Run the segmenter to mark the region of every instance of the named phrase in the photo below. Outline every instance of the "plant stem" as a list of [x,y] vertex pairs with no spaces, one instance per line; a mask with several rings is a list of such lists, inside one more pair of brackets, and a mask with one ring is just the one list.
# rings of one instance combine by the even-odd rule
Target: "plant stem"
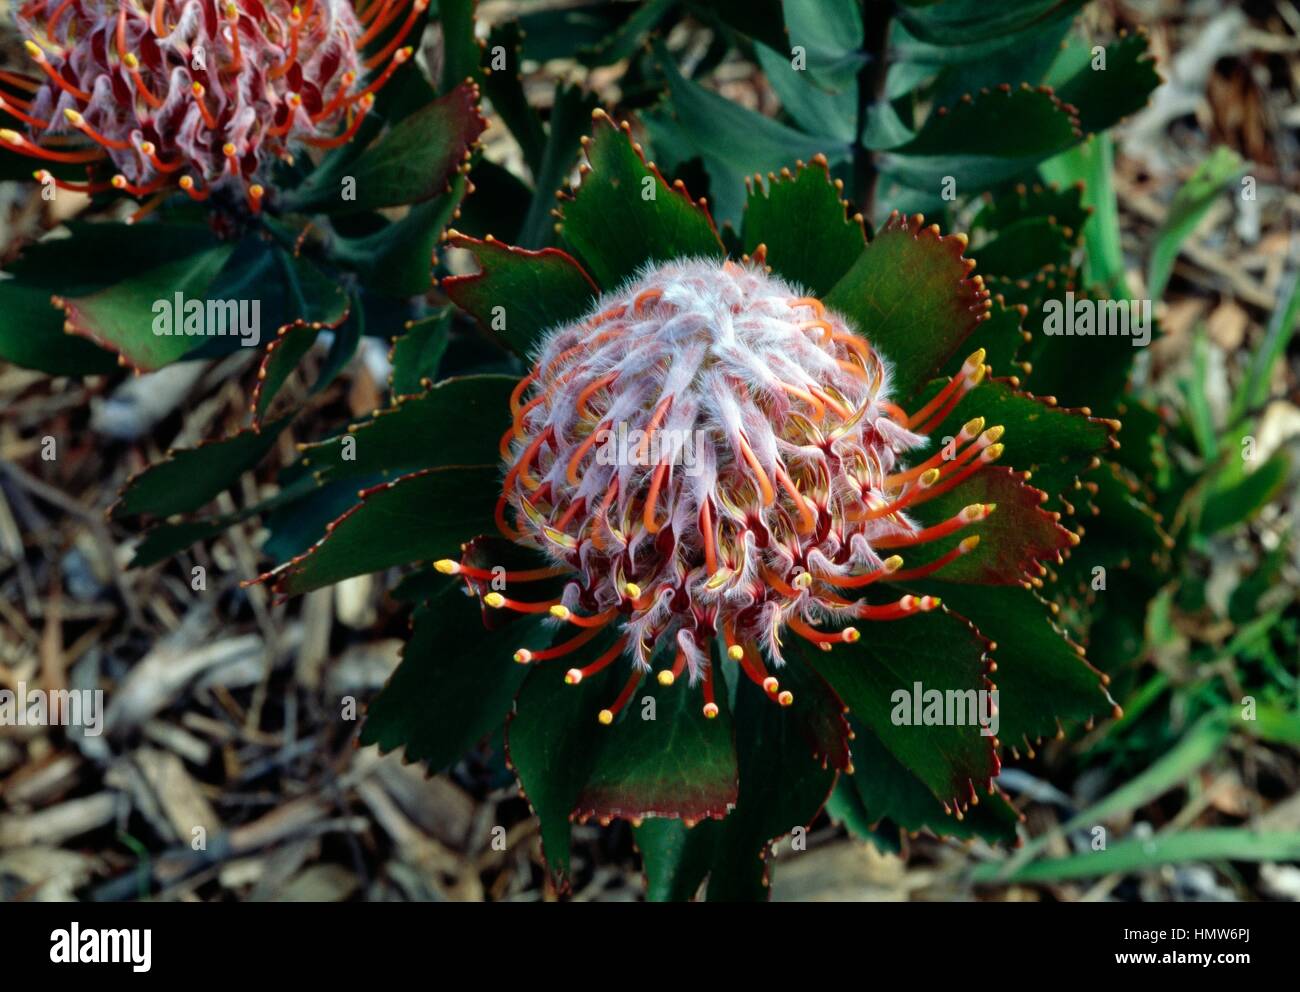
[[858,204],[869,223],[874,215],[876,186],[878,178],[874,155],[863,143],[872,108],[882,97],[887,67],[885,58],[889,24],[892,7],[890,0],[863,0],[864,50],[868,57],[858,74],[858,108],[856,138],[853,153],[853,179],[854,199]]

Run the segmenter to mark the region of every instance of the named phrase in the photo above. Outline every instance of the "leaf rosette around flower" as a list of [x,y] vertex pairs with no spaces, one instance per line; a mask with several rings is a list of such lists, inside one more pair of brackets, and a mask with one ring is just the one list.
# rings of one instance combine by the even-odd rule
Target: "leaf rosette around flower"
[[[541,822],[545,854],[559,880],[567,878],[571,818],[676,818],[693,827],[685,836],[644,830],[641,844],[686,843],[699,852],[718,894],[761,893],[766,843],[814,819],[839,777],[869,818],[1006,839],[1016,816],[993,786],[1002,742],[1021,748],[1108,707],[1102,679],[1058,629],[1035,589],[1080,540],[1054,501],[1110,442],[1114,425],[1040,401],[988,371],[980,338],[992,304],[960,237],[896,215],[869,240],[844,207],[821,159],[752,189],[742,237],[749,253],[729,259],[706,208],[647,164],[628,131],[598,112],[579,186],[561,202],[561,248],[530,251],[452,233],[450,243],[471,253],[480,271],[444,282],[451,298],[529,365],[524,379],[470,375],[405,399],[356,430],[369,467],[352,469],[329,443],[309,452],[318,478],[383,477],[322,539],[265,577],[288,595],[379,568],[430,561],[404,662],[370,709],[362,738],[442,766],[507,717],[509,757]],[[944,692],[1007,691],[1000,739],[973,725],[912,726],[897,721],[893,698],[918,684]],[[596,434],[618,420],[643,432],[670,427],[702,436],[705,469],[696,477],[654,458],[599,463]],[[853,256],[805,251],[815,216]],[[474,719],[440,720],[441,711],[474,713]]]

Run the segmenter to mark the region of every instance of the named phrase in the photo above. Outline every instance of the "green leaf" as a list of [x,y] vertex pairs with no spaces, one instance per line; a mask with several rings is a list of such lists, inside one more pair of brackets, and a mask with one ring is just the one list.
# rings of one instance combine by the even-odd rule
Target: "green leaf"
[[973,330],[988,307],[987,294],[971,277],[962,253],[966,243],[964,237],[938,235],[932,228],[922,227],[916,218],[908,220],[895,213],[873,238],[857,260],[825,297],[825,304],[846,317],[891,365],[893,395],[906,399],[953,355]]
[[[596,750],[600,735],[608,731],[597,722],[596,713],[616,694],[620,680],[617,663],[571,686],[564,682],[565,663],[558,661],[533,664],[516,700],[514,711],[507,724],[506,741],[509,760],[540,823],[543,855],[561,890],[569,888],[571,816],[596,760]],[[609,646],[609,639],[598,638],[569,663],[580,668]]]
[[[737,799],[737,768],[730,713],[720,699],[717,718],[705,718],[697,692],[683,684],[664,687],[651,677],[634,695],[616,722],[597,737],[595,760],[575,805],[576,816],[597,818],[622,817],[633,820],[645,817],[675,817],[691,821],[725,816]],[[627,665],[616,662],[619,686],[628,676]],[[588,713],[583,719],[595,721],[595,713]],[[607,697],[600,705],[609,706],[613,699]]]
[[1150,94],[1162,83],[1149,50],[1145,32],[1122,37],[1104,48],[1104,69],[1095,69],[1091,57],[1076,74],[1056,90],[1058,98],[1076,108],[1082,130],[1091,133],[1104,131],[1146,105]]
[[63,316],[51,303],[51,294],[48,289],[26,285],[16,280],[0,281],[0,360],[53,375],[89,375],[110,373],[117,368],[117,356],[85,339],[65,332]]
[[1262,407],[1269,397],[1274,366],[1281,357],[1285,355],[1290,341],[1300,323],[1300,272],[1293,271],[1282,282],[1277,305],[1270,319],[1264,341],[1251,358],[1246,377],[1233,400],[1229,422],[1235,425],[1250,411]]
[[826,811],[833,823],[840,824],[853,836],[872,845],[882,853],[898,855],[902,850],[897,827],[887,821],[872,818],[865,807],[851,776],[841,775],[826,804]]
[[596,95],[584,92],[580,87],[557,84],[549,121],[545,151],[535,175],[535,190],[519,232],[520,247],[535,249],[546,247],[555,239],[555,222],[552,212],[556,204],[555,195],[572,169],[579,153],[580,142],[590,124],[592,112],[597,103]]
[[[182,321],[186,315],[172,301],[183,300],[187,309],[190,303],[203,304],[214,280],[231,255],[232,245],[221,245],[149,270],[108,287],[81,296],[55,297],[53,302],[65,312],[67,329],[123,356],[136,370],[154,371],[208,344],[208,335],[232,334],[237,329],[226,327],[227,308],[217,306],[214,312],[221,316],[211,327],[205,311],[198,324],[207,333],[203,336],[186,334],[184,326],[171,326]],[[166,323],[164,333],[160,333],[162,316],[155,307],[166,306],[171,317]],[[252,336],[239,336],[240,344],[253,340]]]
[[809,160],[820,153],[833,163],[845,161],[851,152],[848,144],[825,137],[811,137],[704,88],[681,74],[663,45],[656,45],[657,62],[665,74],[669,90],[669,101],[679,127],[709,169],[716,211],[722,220],[738,220],[741,203],[739,199],[743,180],[752,175],[781,169],[794,158]]
[[[1260,832],[1238,827],[1194,829],[1183,833],[1163,833],[1147,838],[1130,838],[1114,841],[1105,849],[1040,861],[1026,866],[999,881],[1022,883],[1066,881],[1112,874],[1120,874],[1184,863],[1241,861],[1250,862],[1293,862],[1300,859],[1300,832]],[[988,873],[984,871],[976,880],[984,880]]]
[[810,755],[797,698],[791,707],[779,707],[759,688],[740,675],[733,680],[737,754],[739,769],[739,794],[736,809],[723,821],[707,890],[708,901],[751,901],[767,898],[767,849],[770,842],[813,822],[834,786],[837,772]]
[[943,803],[965,807],[974,789],[984,790],[998,770],[991,736],[982,735],[979,724],[914,725],[915,706],[899,700],[916,696],[916,683],[924,692],[963,693],[962,700],[975,700],[974,692],[988,688],[986,643],[965,620],[944,612],[929,612],[896,621],[867,623],[859,641],[823,652],[799,642],[789,649],[823,677],[856,717],[881,740],[885,747]]
[[860,214],[850,219],[846,204],[831,179],[825,158],[816,157],[810,166],[799,165],[793,175],[784,169],[780,176],[771,176],[766,188],[760,180],[751,186],[744,217],[743,240],[745,253],[753,255],[760,243],[767,246],[767,262],[777,274],[820,297],[829,292],[863,252],[866,241]]
[[465,596],[457,586],[444,578],[442,591],[414,612],[410,637],[405,646],[401,662],[382,691],[368,707],[361,734],[362,745],[376,744],[383,753],[402,746],[407,760],[424,762],[433,772],[451,765],[477,742],[504,724],[512,702],[530,669],[513,661],[514,652],[521,648],[539,649],[550,641],[550,633],[538,617],[526,617],[495,630],[484,629],[477,600]]
[[111,516],[118,519],[147,513],[162,517],[198,509],[234,484],[243,473],[256,465],[275,443],[281,431],[291,418],[287,417],[267,425],[260,431],[249,430],[190,449],[169,452],[166,460],[151,466],[131,479],[111,511]]
[[1223,192],[1225,185],[1238,175],[1242,168],[1242,162],[1235,152],[1225,146],[1218,146],[1177,192],[1157,235],[1150,262],[1147,279],[1150,296],[1153,301],[1159,301],[1162,297],[1182,245]]
[[1000,38],[1076,11],[1083,7],[1085,0],[1024,0],[992,6],[984,0],[949,0],[940,4],[929,0],[902,0],[897,7],[897,15],[911,34],[922,41],[939,46],[966,46]]
[[1056,735],[1063,721],[1085,721],[1113,707],[1104,689],[1101,675],[1084,660],[1079,650],[1051,620],[1047,605],[1032,592],[1018,587],[988,586],[965,586],[933,581],[921,585],[924,592],[940,596],[946,607],[975,624],[982,635],[997,645],[992,654],[997,669],[992,678],[999,692],[999,740],[1017,747]]
[[358,493],[360,501],[329,526],[326,536],[305,553],[261,577],[263,581],[274,579],[274,590],[278,596],[291,596],[330,585],[353,576],[373,573],[397,565],[440,558],[453,553],[468,537],[494,529],[493,513],[499,473],[495,466],[437,468],[420,471]]
[[[448,190],[455,173],[486,126],[476,107],[476,87],[465,84],[399,121],[361,152],[355,159],[323,165],[299,187],[284,197],[286,209],[297,212],[354,213],[423,202]],[[344,179],[355,180],[355,199],[343,199]]]
[[914,189],[938,192],[944,179],[952,177],[958,191],[968,196],[1014,177],[1078,141],[1082,134],[1076,119],[1056,95],[1031,88],[994,89],[933,112],[913,139],[879,156],[881,169]]
[[708,873],[722,825],[709,819],[688,828],[681,820],[666,818],[649,818],[633,829],[636,845],[641,854],[647,886],[646,899],[652,902],[682,902],[692,900]]
[[[783,10],[782,0],[695,0],[691,5],[700,16],[714,15],[724,23],[751,38],[779,48],[787,43],[786,20],[803,12],[797,9]],[[845,6],[840,0],[823,0],[819,7]]]
[[1016,222],[1032,218],[1043,218],[1052,220],[1072,242],[1080,236],[1091,212],[1083,203],[1084,188],[1081,181],[1062,188],[1056,185],[1016,184],[1014,188],[988,197],[988,201],[974,219],[972,226],[993,232],[1001,232]]
[[986,585],[1018,585],[1038,575],[1036,562],[1052,562],[1073,543],[1071,533],[1056,523],[1052,515],[1042,508],[1043,492],[1021,481],[1021,474],[1003,465],[989,465],[953,489],[914,508],[917,524],[931,527],[958,515],[967,505],[996,504],[994,513],[949,537],[901,549],[906,569],[913,569],[937,559],[970,536],[978,536],[980,542],[973,551],[963,554],[934,574],[946,582]]
[[1278,497],[1287,483],[1290,473],[1290,461],[1285,451],[1279,451],[1258,467],[1226,486],[1216,486],[1207,493],[1200,514],[1198,531],[1204,535],[1212,535],[1249,519]]
[[915,454],[913,458],[923,458],[925,453],[939,450],[939,443],[944,435],[955,436],[965,422],[978,416],[985,417],[986,428],[999,425],[1006,428],[1000,440],[1006,448],[999,463],[1021,470],[1032,470],[1032,485],[1053,497],[1064,492],[1097,454],[1106,451],[1115,425],[1079,412],[1057,406],[1019,390],[1006,381],[986,379],[967,393],[954,410],[931,435],[931,447]]
[[416,205],[401,219],[388,224],[374,233],[359,237],[335,239],[330,247],[333,260],[356,273],[368,291],[399,298],[422,295],[431,288],[435,249],[441,234],[462,201],[467,181],[463,175],[455,175],[448,193]]
[[1030,276],[1046,266],[1064,268],[1070,260],[1072,246],[1063,228],[1047,217],[1031,217],[1010,224],[980,248],[972,253],[977,263],[977,271],[986,276],[995,275],[1007,278],[1016,278]]
[[857,720],[853,721],[855,772],[841,779],[841,787],[854,793],[869,824],[886,819],[911,832],[929,830],[939,836],[965,838],[978,836],[989,840],[1009,843],[1015,840],[1019,816],[1000,793],[985,794],[985,789],[975,796],[979,802],[968,807],[964,812],[950,806],[947,811],[920,779],[900,763],[873,732]]
[[517,355],[528,359],[546,331],[579,318],[590,310],[599,291],[589,275],[571,256],[558,249],[550,248],[534,251],[508,246],[494,239],[481,241],[451,232],[450,246],[469,250],[481,270],[477,274],[447,278],[442,283],[445,292],[458,306],[476,319],[484,331],[499,338]]
[[591,169],[563,208],[562,237],[573,246],[600,287],[611,289],[634,274],[644,263],[686,257],[724,257],[724,250],[707,209],[691,200],[685,190],[670,188],[661,175],[648,165],[628,134],[601,111],[594,112],[594,136],[584,143]]
[[389,478],[420,469],[458,465],[495,465],[499,459],[498,441],[510,422],[509,396],[518,380],[497,374],[449,378],[422,393],[397,400],[390,408],[378,412],[372,419],[339,436],[304,447],[303,462],[322,484],[343,479],[370,479]]
[[467,80],[479,80],[482,75],[479,64],[481,55],[480,45],[476,38],[474,17],[476,0],[439,0],[437,11],[443,41],[440,92],[448,93],[465,84]]
[[432,387],[448,345],[452,308],[446,307],[436,313],[418,321],[408,322],[402,335],[394,339],[390,360],[393,369],[390,379],[390,391],[395,399],[420,393]]
[[493,59],[498,51],[506,53],[506,68],[490,70],[483,79],[483,87],[492,104],[492,108],[519,144],[525,163],[535,177],[540,172],[547,141],[546,131],[536,110],[528,102],[522,81],[522,38],[518,21],[495,25],[489,34],[487,51]]
[[1118,216],[1118,202],[1111,178],[1114,172],[1114,146],[1108,134],[1091,135],[1086,142],[1042,163],[1041,172],[1048,180],[1064,185],[1079,182],[1084,183],[1083,205],[1092,212],[1083,229],[1087,257],[1086,273],[1088,284],[1102,287],[1105,292],[1117,298],[1128,298]]

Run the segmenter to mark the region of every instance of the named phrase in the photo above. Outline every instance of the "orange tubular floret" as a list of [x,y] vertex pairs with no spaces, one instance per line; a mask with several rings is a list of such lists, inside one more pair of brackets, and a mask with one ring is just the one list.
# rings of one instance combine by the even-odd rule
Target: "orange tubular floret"
[[92,195],[112,189],[112,184],[106,181],[95,183],[74,183],[59,179],[47,170],[42,169],[34,171],[34,179],[43,184],[51,181],[57,188],[72,192]]
[[415,0],[406,19],[384,48],[364,62],[364,66],[367,70],[371,70],[388,59],[394,51],[400,46],[418,18],[428,8],[428,0]]
[[601,389],[613,383],[619,376],[619,372],[612,372],[598,378],[586,386],[579,394],[575,402],[575,408],[580,415],[591,398]]
[[797,308],[805,306],[812,308],[820,319],[825,313],[825,306],[820,300],[814,297],[802,297],[788,301],[788,305],[792,308]]
[[859,632],[853,627],[846,627],[841,630],[832,632],[824,632],[812,627],[796,615],[792,614],[787,619],[787,623],[795,633],[824,650],[829,650],[832,645],[840,643],[855,643],[859,638]]
[[41,84],[37,81],[13,72],[4,70],[0,70],[0,82],[4,82],[17,87],[31,93],[37,92],[40,88]]
[[[908,469],[887,476],[885,480],[888,485],[900,485],[916,478],[931,468],[941,468],[946,464],[956,462],[963,463],[980,449],[973,445],[968,445],[950,459],[946,457],[946,446],[941,447],[935,454],[925,461]],[[980,437],[985,422],[983,417],[977,417],[967,422],[954,440],[960,445]],[[989,444],[1002,435],[999,428],[999,434],[989,439]]]
[[552,605],[549,612],[556,618],[584,628],[598,628],[606,626],[617,617],[619,611],[617,607],[612,607],[598,614],[590,616],[584,616],[574,613],[562,605]]
[[242,67],[242,50],[239,35],[240,12],[234,2],[229,2],[226,7],[226,13],[231,32],[233,60],[231,68],[232,72],[238,73]]
[[83,102],[89,102],[92,98],[92,94],[73,85],[63,78],[61,74],[49,63],[43,50],[33,41],[27,40],[24,45],[29,54],[52,81],[63,90]]
[[192,200],[201,202],[207,200],[211,193],[211,188],[196,189],[193,177],[187,175],[182,177],[177,181],[180,188],[188,194]]
[[185,163],[183,159],[178,159],[172,162],[164,162],[157,156],[155,147],[151,142],[145,141],[139,145],[138,149],[157,171],[168,173],[176,171],[183,167]]
[[358,101],[359,110],[355,115],[349,127],[341,134],[333,138],[325,139],[308,137],[303,140],[312,146],[325,149],[340,147],[352,140],[364,119],[374,104],[375,98],[373,94],[369,94]]
[[602,725],[610,725],[621,710],[632,696],[644,676],[643,671],[639,668],[634,667],[626,683],[613,703],[608,707],[599,711],[598,720]]
[[302,102],[300,95],[296,93],[289,93],[285,100],[288,110],[284,123],[268,128],[267,134],[276,137],[280,137],[288,133],[293,124],[296,113]]
[[96,148],[83,151],[69,152],[54,151],[35,145],[16,132],[8,129],[0,129],[0,141],[11,146],[17,151],[30,156],[51,161],[73,164],[81,164],[99,161],[106,157],[106,153],[100,148]]
[[268,79],[277,79],[285,75],[297,60],[299,48],[300,33],[303,19],[299,7],[294,7],[289,14],[290,34],[290,44],[288,53],[283,61],[269,70]]
[[559,605],[559,599],[554,599],[541,602],[523,602],[506,597],[497,592],[493,591],[483,596],[484,604],[495,609],[509,609],[515,612],[529,614],[549,613],[552,607]]
[[742,456],[756,476],[760,490],[762,505],[766,507],[772,505],[775,499],[775,492],[767,475],[744,435],[740,434],[738,438]]
[[515,413],[511,427],[502,438],[503,451],[508,450],[509,439],[513,437],[521,440],[525,437],[524,426],[524,420],[528,414],[545,400],[546,396],[544,393],[535,397]]
[[262,201],[265,194],[265,188],[260,184],[253,183],[246,188],[246,197],[249,208],[252,214],[255,215],[260,214]]
[[947,520],[932,526],[905,533],[883,536],[872,541],[874,548],[894,548],[912,546],[945,537],[971,524],[987,518],[996,509],[996,504],[970,504]]
[[611,422],[607,421],[591,431],[571,457],[566,470],[566,478],[571,485],[579,485],[579,480],[578,472],[582,458],[594,446],[601,435],[611,427]]
[[45,129],[49,127],[50,122],[40,120],[17,108],[13,99],[0,96],[0,110],[5,112],[15,117],[31,127],[38,129]]
[[155,0],[150,17],[151,27],[154,35],[159,38],[164,37],[167,33],[164,21],[164,11],[167,0]]
[[940,605],[940,598],[931,596],[917,596],[909,594],[895,602],[882,605],[860,604],[855,612],[860,618],[870,620],[889,620],[898,619],[934,609]]
[[639,314],[647,301],[658,301],[662,296],[662,290],[657,288],[650,288],[642,292],[635,297],[632,304],[633,312]]
[[643,437],[636,453],[637,459],[644,459],[647,454],[652,434],[656,431],[672,402],[673,397],[669,396],[660,401],[654,412],[643,433]]
[[217,130],[218,123],[216,119],[208,109],[204,101],[204,96],[206,92],[205,87],[199,81],[193,81],[191,88],[191,92],[198,107],[205,124],[209,130]]
[[133,147],[129,142],[125,141],[110,139],[97,131],[88,124],[80,113],[70,108],[65,108],[64,114],[69,123],[97,143],[114,150],[129,150]]
[[985,372],[984,360],[985,350],[981,348],[967,358],[961,370],[926,404],[909,418],[907,426],[918,433],[927,433],[942,423],[966,393],[983,379]]
[[643,523],[649,533],[656,534],[661,530],[662,526],[655,518],[655,510],[659,494],[669,465],[667,461],[662,461],[656,466],[643,509]]
[[705,558],[706,568],[709,575],[714,575],[717,571],[716,541],[710,504],[707,499],[701,503],[699,514],[699,526]]
[[884,560],[883,567],[869,572],[854,576],[841,576],[826,574],[819,574],[814,577],[819,582],[839,588],[860,588],[874,583],[892,575],[902,564],[902,558],[896,555]]
[[384,0],[384,2],[376,2],[371,4],[360,18],[361,23],[365,24],[369,21],[369,26],[358,40],[355,47],[361,49],[368,45],[383,28],[390,24],[402,6],[400,0]]
[[[334,95],[329,102],[323,105],[320,110],[310,116],[310,120],[314,124],[330,116],[350,100],[349,91],[355,80],[355,73],[347,71],[340,78],[339,84]],[[355,98],[361,97],[364,93],[356,94]]]
[[376,92],[385,85],[399,67],[409,60],[414,53],[414,49],[411,45],[398,50],[383,72],[360,93],[347,98],[349,103],[354,102]]
[[132,53],[128,52],[122,55],[122,60],[139,94],[150,108],[156,110],[162,107],[162,101],[151,92],[145,83],[139,71],[139,59]]
[[945,567],[958,558],[973,551],[980,544],[978,535],[973,535],[964,539],[955,547],[934,561],[918,567],[897,573],[895,581],[911,581],[928,576]]
[[591,640],[601,632],[601,628],[590,628],[582,631],[575,636],[559,644],[542,650],[534,651],[524,648],[517,650],[514,655],[514,660],[521,664],[549,660],[569,654]]
[[810,392],[787,382],[782,381],[778,384],[785,392],[802,400],[813,407],[813,420],[819,422],[823,419],[826,411],[826,405]]
[[714,697],[714,667],[711,662],[705,666],[702,689],[705,702],[703,709],[704,716],[709,719],[715,718],[720,713]]
[[[63,0],[55,9],[46,22],[46,35],[52,38],[55,36],[55,30],[59,19],[61,15],[75,0]],[[119,37],[121,32],[124,19],[124,10],[119,14]]]
[[568,525],[578,513],[582,512],[586,505],[585,497],[573,501],[562,515],[555,525],[556,529],[561,531],[565,531]]
[[124,175],[118,174],[113,176],[110,181],[113,188],[125,192],[135,197],[147,196],[158,191],[165,183],[165,177],[160,177],[143,186],[130,183]]
[[808,500],[800,493],[794,482],[783,467],[778,465],[776,472],[778,482],[787,492],[797,506],[801,521],[800,533],[812,533],[816,529],[817,516],[815,511]]
[[628,639],[628,635],[623,635],[615,643],[593,662],[583,668],[573,668],[566,673],[565,682],[571,685],[575,685],[594,674],[602,670],[615,660],[626,646]]
[[523,403],[522,398],[524,393],[527,389],[536,379],[537,375],[536,371],[532,371],[518,382],[512,391],[509,401],[512,414],[517,413]]

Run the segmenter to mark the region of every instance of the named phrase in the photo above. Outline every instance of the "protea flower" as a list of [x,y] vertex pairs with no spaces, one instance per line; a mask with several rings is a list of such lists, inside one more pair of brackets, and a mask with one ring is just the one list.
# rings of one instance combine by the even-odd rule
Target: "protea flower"
[[0,78],[25,95],[4,94],[0,107],[26,125],[27,133],[0,129],[0,139],[12,149],[50,163],[86,164],[90,181],[72,184],[43,170],[35,174],[64,188],[93,193],[115,188],[140,198],[178,187],[199,201],[227,187],[242,195],[252,212],[260,210],[269,166],[302,146],[332,148],[350,141],[373,104],[376,92],[414,51],[403,44],[429,0],[372,0],[358,15],[347,0],[306,0],[300,6],[288,0],[154,0],[151,7],[112,0],[28,0],[17,17],[27,50],[44,75],[39,82],[7,72]]
[[[545,611],[578,629],[576,637],[547,653],[552,658],[579,646],[608,624],[619,628],[619,639],[593,663],[566,673],[572,685],[626,653],[633,668],[622,693],[598,715],[607,725],[631,696],[661,642],[676,643],[658,680],[668,686],[685,670],[702,685],[705,717],[718,715],[710,644],[721,635],[727,656],[782,706],[794,701],[775,673],[784,665],[783,638],[793,634],[822,648],[859,639],[858,621],[896,619],[939,606],[938,596],[906,594],[882,603],[863,598],[869,586],[888,576],[896,583],[923,578],[979,545],[976,532],[928,564],[908,569],[898,552],[978,525],[996,505],[974,502],[936,526],[922,527],[910,519],[908,510],[953,489],[1002,454],[1002,429],[976,417],[962,426],[957,449],[908,465],[908,456],[985,375],[984,350],[975,351],[944,389],[911,416],[890,400],[889,367],[842,316],[754,263],[698,259],[654,265],[619,290],[603,295],[586,318],[554,329],[540,346],[535,367],[516,390],[499,521],[503,533],[542,550],[575,576],[558,600],[526,603],[488,590],[484,603],[525,612]],[[440,570],[484,581],[471,564],[444,560]],[[532,652],[520,650],[517,661],[534,661]]]

